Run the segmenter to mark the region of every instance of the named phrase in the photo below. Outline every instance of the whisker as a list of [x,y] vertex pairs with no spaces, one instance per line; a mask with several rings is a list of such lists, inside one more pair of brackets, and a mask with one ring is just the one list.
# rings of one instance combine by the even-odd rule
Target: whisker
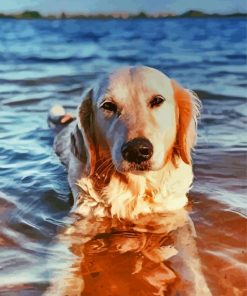
[[111,161],[110,163],[109,163],[104,167],[102,171],[102,175],[106,174],[108,171],[108,170],[112,165]]
[[109,164],[100,170],[99,173],[97,170],[97,176],[100,177],[106,174],[105,173],[108,169],[108,167],[112,165],[111,164],[110,162]]
[[97,168],[95,172],[95,173],[100,174],[102,170],[101,169],[105,170],[104,169],[105,164],[107,166],[109,161],[110,164],[111,162],[111,158],[107,158],[109,159],[104,160]]
[[104,182],[105,183],[109,173],[110,173],[110,172],[114,167],[114,166],[111,162],[109,166],[108,164],[108,170],[105,175]]
[[96,167],[99,163],[99,167],[98,168],[105,164],[107,162],[111,160],[111,158],[106,158],[105,160],[104,158],[102,162],[102,159],[97,161],[96,163]]
[[97,161],[96,164],[96,165],[102,162],[103,159],[103,162],[111,159],[111,157],[109,157],[107,158],[104,159],[104,158]]

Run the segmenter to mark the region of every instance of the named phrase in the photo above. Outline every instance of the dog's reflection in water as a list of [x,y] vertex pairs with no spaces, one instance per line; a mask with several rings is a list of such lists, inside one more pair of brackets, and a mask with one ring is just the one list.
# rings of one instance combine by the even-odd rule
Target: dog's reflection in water
[[186,210],[181,210],[175,214],[159,215],[146,215],[131,223],[122,222],[117,219],[74,216],[75,222],[66,230],[61,239],[75,256],[68,270],[51,287],[46,295],[61,295],[110,296],[169,295],[210,295],[200,269],[200,263],[197,255],[191,227]]

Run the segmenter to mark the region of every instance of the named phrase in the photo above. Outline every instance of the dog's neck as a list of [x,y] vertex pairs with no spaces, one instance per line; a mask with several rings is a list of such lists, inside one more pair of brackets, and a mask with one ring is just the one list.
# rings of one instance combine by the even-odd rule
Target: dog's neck
[[79,198],[78,205],[85,216],[94,208],[95,214],[100,216],[109,215],[109,216],[132,220],[143,214],[162,213],[173,212],[184,207],[187,203],[187,193],[191,186],[193,179],[192,167],[179,159],[176,168],[172,162],[168,162],[165,167],[158,171],[151,171],[141,175],[128,174],[122,175],[115,171],[109,171],[107,175],[96,175],[86,178],[82,178],[77,182],[82,191],[81,198]]

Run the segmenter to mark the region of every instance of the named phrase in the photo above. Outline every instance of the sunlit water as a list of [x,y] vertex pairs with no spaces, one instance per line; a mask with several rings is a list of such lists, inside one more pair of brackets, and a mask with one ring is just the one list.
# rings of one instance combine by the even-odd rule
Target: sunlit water
[[[66,173],[52,149],[53,132],[48,129],[46,121],[47,111],[54,102],[61,102],[72,113],[79,102],[82,89],[94,82],[99,75],[116,67],[128,64],[143,64],[156,67],[198,93],[203,103],[202,119],[199,125],[199,142],[195,154],[195,183],[191,194],[192,216],[197,232],[197,241],[204,271],[213,295],[246,295],[246,264],[246,189],[245,185],[246,171],[245,141],[246,137],[246,43],[246,21],[242,19],[183,19],[177,20],[82,21],[78,20],[32,21],[0,20],[0,27],[0,158],[1,246],[0,295],[41,295],[49,285],[56,269],[63,269],[71,255],[65,247],[55,243],[54,238],[64,225],[71,206],[71,195],[66,179]],[[129,276],[130,271],[123,268],[122,276],[129,284],[124,285],[117,280],[117,270],[109,269],[117,259],[119,266],[130,264],[138,254],[130,251],[126,257],[109,255],[116,234],[112,233],[109,237],[101,237],[109,252],[101,261],[89,242],[87,255],[93,253],[98,265],[88,278],[85,295],[99,295],[95,292],[87,290],[95,283],[95,289],[107,283],[118,288],[113,295],[127,295],[125,289],[133,289],[143,283]],[[98,277],[98,269],[111,275]],[[117,238],[124,244],[125,234]],[[110,230],[98,228],[100,234]],[[146,295],[156,292],[147,289]],[[165,275],[163,269],[159,275]],[[169,274],[171,282],[174,276]],[[147,235],[152,235],[151,229]]]

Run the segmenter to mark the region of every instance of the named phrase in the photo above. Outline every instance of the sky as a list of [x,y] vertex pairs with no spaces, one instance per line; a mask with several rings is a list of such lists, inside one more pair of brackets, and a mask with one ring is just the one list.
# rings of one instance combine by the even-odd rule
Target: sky
[[247,12],[247,0],[20,0],[0,0],[0,12],[9,13],[19,12],[25,10],[36,10],[44,14],[54,14],[63,12],[68,13],[78,13],[82,12],[86,13],[109,12],[132,12],[134,13],[142,11],[151,13],[162,12],[182,13],[188,10],[200,10],[209,13],[222,13],[243,12]]

